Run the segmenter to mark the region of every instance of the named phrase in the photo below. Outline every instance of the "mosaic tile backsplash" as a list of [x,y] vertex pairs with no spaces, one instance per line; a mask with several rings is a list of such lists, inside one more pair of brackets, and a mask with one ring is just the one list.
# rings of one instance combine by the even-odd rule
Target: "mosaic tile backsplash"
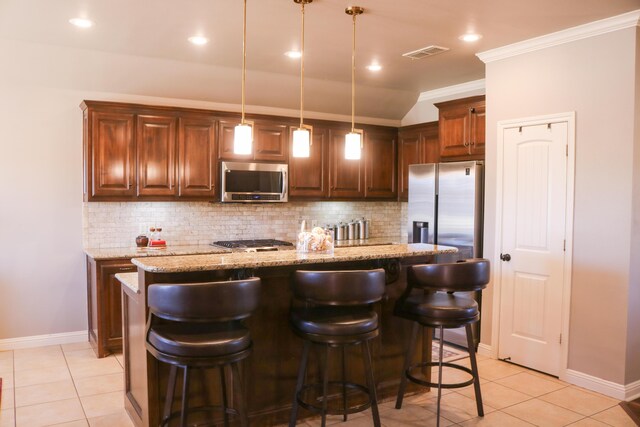
[[143,232],[148,234],[149,226],[163,227],[162,238],[166,240],[168,245],[185,245],[208,244],[216,240],[225,240],[255,238],[272,238],[291,241],[295,240],[301,220],[306,220],[309,227],[313,224],[321,225],[365,217],[371,221],[370,237],[405,236],[407,213],[407,203],[389,202],[293,202],[278,204],[227,204],[200,202],[125,202],[119,203],[85,202],[83,206],[83,243],[86,248],[113,248],[135,246],[135,237]]

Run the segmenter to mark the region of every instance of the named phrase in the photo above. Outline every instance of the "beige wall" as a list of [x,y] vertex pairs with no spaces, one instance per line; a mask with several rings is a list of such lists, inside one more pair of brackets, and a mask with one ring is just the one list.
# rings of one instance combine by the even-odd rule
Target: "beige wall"
[[[209,73],[213,69],[199,65],[26,43],[0,39],[0,51],[4,55],[0,72],[0,260],[0,340],[86,330],[86,278],[82,239],[83,210],[82,193],[82,127],[80,103],[83,99],[94,99],[216,109],[239,110],[238,106],[204,101],[208,98],[230,103],[239,93],[239,76],[235,76],[238,85],[216,81]],[[292,91],[287,82],[274,80],[277,76],[262,76],[272,89],[261,101],[269,105],[268,94],[274,100]],[[402,111],[403,95],[398,98],[374,88],[365,96],[388,99],[391,107]],[[252,107],[251,111],[296,116],[296,110]],[[319,88],[327,93],[342,90],[341,85],[318,82]],[[336,114],[308,114],[317,118],[350,119]],[[365,119],[370,123],[397,125],[399,121]],[[338,96],[325,96],[328,102],[341,102]],[[325,104],[328,112],[342,111]],[[349,88],[346,84],[344,92],[348,103]],[[291,88],[298,88],[296,79]]]
[[[631,327],[637,328],[637,323],[628,325],[630,302],[637,302],[637,296],[630,299],[630,286],[639,286],[631,277],[631,256],[639,253],[631,247],[634,181],[636,195],[639,175],[637,156],[634,165],[634,122],[637,118],[635,85],[637,80],[636,49],[636,27],[618,31],[488,63],[486,69],[487,111],[487,163],[485,218],[485,255],[494,254],[496,187],[496,165],[497,121],[571,111],[576,111],[576,144],[573,273],[571,303],[569,348],[569,369],[619,384],[640,379],[637,373],[626,375],[625,364],[630,345],[638,345],[630,341]],[[491,304],[485,304],[482,342],[491,343],[491,322],[487,320]],[[492,287],[482,301],[492,301]]]
[[638,330],[640,326],[640,31],[637,30],[635,56],[636,64],[635,87],[635,115],[633,159],[634,167],[633,183],[632,228],[631,239],[632,243],[630,261],[631,268],[630,279],[628,321],[629,328],[627,337],[628,343],[626,359],[627,370],[625,379],[628,383],[640,379],[640,334]]

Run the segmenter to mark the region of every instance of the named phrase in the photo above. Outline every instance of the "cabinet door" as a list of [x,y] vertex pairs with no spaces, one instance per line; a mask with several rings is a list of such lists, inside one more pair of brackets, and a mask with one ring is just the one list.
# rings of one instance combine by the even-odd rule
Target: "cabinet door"
[[441,157],[452,157],[469,155],[470,125],[471,111],[466,105],[453,108],[441,109],[439,116],[440,150]]
[[215,196],[217,178],[216,141],[216,119],[204,117],[200,118],[187,117],[179,119],[178,146],[178,163],[179,173],[178,196],[183,197],[200,197],[212,200]]
[[345,159],[344,152],[345,137],[348,132],[347,130],[338,130],[330,129],[330,164],[329,168],[330,174],[330,182],[329,197],[337,199],[356,199],[364,197],[364,163],[362,159],[358,160],[349,160]]
[[429,122],[421,130],[420,135],[420,139],[422,151],[422,156],[421,163],[436,163],[440,162],[439,135],[438,122]]
[[[298,158],[290,156],[289,161],[289,193],[291,197],[310,198],[326,198],[328,194],[328,130],[314,127],[312,143],[310,147],[310,156],[307,158]],[[290,128],[291,140],[293,139],[292,133],[295,128]]]
[[253,151],[255,160],[273,161],[286,162],[288,158],[288,137],[287,126],[273,123],[255,123],[253,128],[254,140],[254,146]]
[[121,286],[120,282],[115,277],[116,273],[133,272],[137,271],[137,267],[128,260],[121,259],[119,260],[96,261],[96,280],[94,290],[90,295],[91,305],[96,309],[91,313],[98,324],[94,323],[93,328],[97,333],[97,342],[92,342],[99,357],[103,357],[114,351],[120,351],[122,344]]
[[134,123],[134,115],[125,113],[97,112],[93,111],[91,115],[91,130],[88,151],[91,155],[84,161],[88,162],[87,173],[90,177],[90,198],[96,196],[135,196],[135,148],[133,135]]
[[484,155],[485,151],[485,130],[486,108],[485,103],[480,103],[476,106],[472,107],[471,122],[471,153],[477,155]]
[[[220,160],[253,160],[253,154],[243,155],[234,154],[234,138],[235,126],[239,124],[241,120],[236,121],[232,120],[222,120],[219,122],[218,133],[218,153]],[[255,128],[254,130],[253,138],[255,143]]]
[[408,165],[421,163],[422,156],[421,141],[421,136],[419,131],[413,131],[411,132],[400,132],[399,137],[398,155],[399,159],[398,163],[399,167],[398,177],[398,186],[399,200],[404,201],[408,200]]
[[137,139],[138,165],[138,195],[145,196],[170,196],[176,194],[176,164],[175,160],[176,144],[176,118],[164,116],[139,115],[137,121]]
[[396,159],[397,145],[396,132],[378,132],[370,131],[365,133],[364,144],[365,182],[365,198],[388,199],[395,199],[397,196],[397,188],[396,184],[397,174],[397,163]]

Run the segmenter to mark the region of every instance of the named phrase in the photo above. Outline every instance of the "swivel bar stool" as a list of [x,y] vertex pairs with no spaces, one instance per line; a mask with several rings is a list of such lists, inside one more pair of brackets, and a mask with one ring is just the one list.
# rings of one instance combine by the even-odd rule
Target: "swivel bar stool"
[[[148,298],[149,314],[146,333],[146,347],[150,354],[160,361],[171,365],[161,425],[168,425],[171,420],[180,416],[180,427],[187,426],[190,372],[194,368],[219,368],[222,405],[193,408],[192,412],[206,412],[209,420],[213,418],[214,411],[221,411],[225,427],[229,425],[229,415],[239,416],[242,427],[249,425],[238,364],[250,354],[252,345],[250,334],[243,321],[257,308],[261,282],[259,278],[250,278],[245,280],[180,284],[153,284],[148,287]],[[183,369],[181,411],[171,412],[174,398],[178,366]],[[228,406],[225,370],[230,365],[237,410]]]
[[[428,387],[438,387],[437,404],[437,425],[439,425],[440,415],[441,389],[463,387],[474,384],[478,416],[484,416],[473,335],[471,324],[479,320],[479,312],[477,302],[471,298],[455,293],[477,291],[484,289],[489,281],[489,261],[482,259],[471,259],[451,263],[415,265],[408,268],[408,288],[398,300],[394,310],[394,315],[414,321],[409,345],[407,351],[396,404],[396,410],[401,408],[405,391],[407,380]],[[454,363],[442,362],[443,354],[443,328],[456,328],[465,326],[471,365],[471,369]],[[440,335],[439,360],[435,362],[411,363],[412,356],[415,350],[420,325],[424,327],[439,329]],[[464,371],[471,375],[471,379],[465,382],[442,384],[442,370],[443,366]],[[438,383],[430,382],[412,375],[413,369],[438,365]]]
[[[293,331],[304,340],[303,355],[300,363],[289,426],[295,426],[299,406],[322,415],[321,425],[325,427],[327,414],[342,415],[345,422],[348,415],[371,408],[375,427],[380,426],[375,383],[372,370],[371,353],[369,342],[379,334],[378,317],[371,304],[380,300],[385,290],[385,273],[383,269],[373,270],[329,271],[297,271],[293,273],[292,282],[293,300],[290,315],[290,321]],[[345,363],[345,346],[361,344],[367,387],[347,381]],[[320,357],[322,383],[305,384],[306,373],[311,343],[323,347]],[[328,362],[330,348],[340,348],[342,353],[342,378],[338,381],[329,381],[329,369]],[[348,406],[348,390],[367,394],[367,402],[353,406]],[[342,398],[337,408],[328,408],[329,386],[335,387]],[[305,400],[305,393],[322,391],[313,404]]]

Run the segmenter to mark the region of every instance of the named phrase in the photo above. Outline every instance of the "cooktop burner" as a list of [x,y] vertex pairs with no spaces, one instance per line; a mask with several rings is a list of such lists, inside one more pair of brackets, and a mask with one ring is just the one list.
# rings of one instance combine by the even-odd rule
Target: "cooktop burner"
[[220,241],[216,241],[211,244],[227,248],[234,249],[256,248],[273,247],[284,247],[293,246],[293,244],[289,242],[272,239],[253,239],[249,240],[242,240]]

